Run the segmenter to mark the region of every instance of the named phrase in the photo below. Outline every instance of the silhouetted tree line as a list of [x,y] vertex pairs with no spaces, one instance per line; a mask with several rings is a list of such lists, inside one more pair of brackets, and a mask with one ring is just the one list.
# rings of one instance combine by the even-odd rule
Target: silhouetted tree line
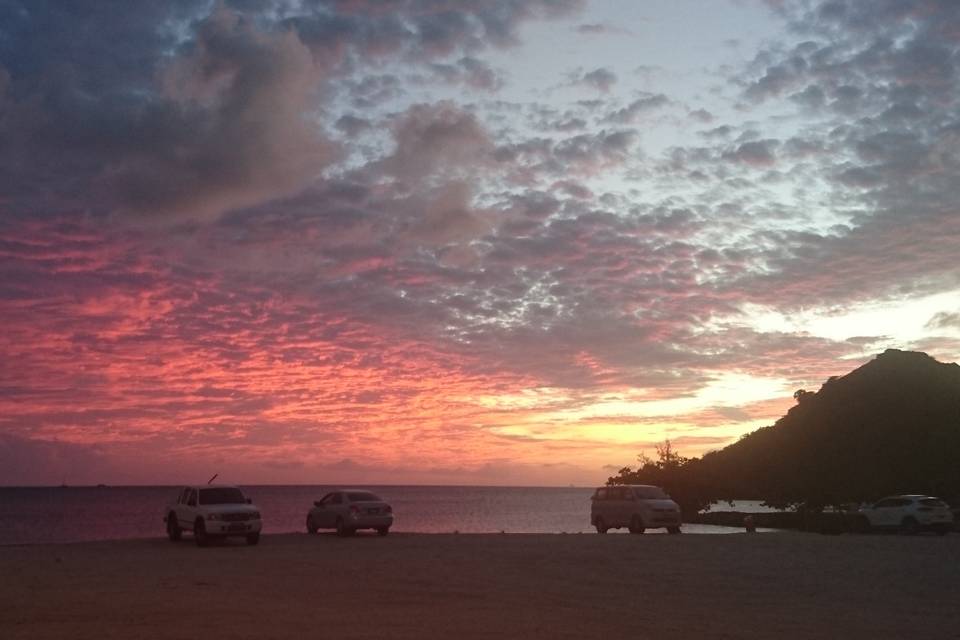
[[956,506],[960,503],[960,365],[940,363],[924,353],[888,350],[867,364],[842,377],[832,377],[816,392],[801,390],[794,395],[798,403],[774,424],[743,436],[738,442],[695,459],[678,455],[669,441],[658,447],[656,461],[641,454],[637,468],[624,467],[607,484],[654,484],[664,487],[688,514],[699,511],[714,502],[742,499],[761,500],[774,507],[818,511],[826,507],[868,501],[895,493],[925,493],[941,497]]

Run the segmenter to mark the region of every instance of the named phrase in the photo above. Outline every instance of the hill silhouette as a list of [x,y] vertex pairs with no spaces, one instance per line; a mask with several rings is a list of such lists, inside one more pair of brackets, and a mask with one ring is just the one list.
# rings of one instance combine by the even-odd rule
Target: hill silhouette
[[818,510],[825,506],[872,500],[894,493],[925,493],[940,496],[955,504],[960,496],[960,365],[941,363],[924,353],[890,350],[846,375],[828,379],[817,392],[797,391],[797,404],[774,424],[746,435],[737,442],[697,459],[687,459],[661,448],[659,461],[644,460],[638,469],[624,468],[610,483],[661,483],[686,509],[700,509],[716,500],[757,499],[781,508],[795,507]]

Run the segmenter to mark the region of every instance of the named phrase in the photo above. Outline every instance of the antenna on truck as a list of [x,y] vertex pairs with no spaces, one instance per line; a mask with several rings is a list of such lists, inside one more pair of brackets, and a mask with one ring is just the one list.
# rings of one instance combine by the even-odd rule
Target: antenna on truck
[[219,473],[215,473],[208,481],[207,483],[208,485],[212,483],[214,479],[218,477]]

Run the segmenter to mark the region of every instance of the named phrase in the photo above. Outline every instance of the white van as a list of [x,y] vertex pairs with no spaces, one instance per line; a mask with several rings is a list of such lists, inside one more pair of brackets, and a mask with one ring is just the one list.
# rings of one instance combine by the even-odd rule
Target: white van
[[604,534],[611,528],[627,527],[631,533],[642,534],[646,529],[665,528],[671,534],[679,534],[681,530],[681,515],[680,508],[663,489],[650,485],[617,485],[597,488],[591,498],[591,524],[596,527],[598,533]]

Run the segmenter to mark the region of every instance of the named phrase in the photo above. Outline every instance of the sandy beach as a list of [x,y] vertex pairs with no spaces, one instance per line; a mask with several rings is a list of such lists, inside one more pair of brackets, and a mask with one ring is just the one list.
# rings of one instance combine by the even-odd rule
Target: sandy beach
[[257,548],[233,542],[202,550],[189,541],[173,543],[161,539],[0,548],[0,639],[89,638],[532,638],[678,637],[695,638],[854,638],[957,637],[960,627],[960,536],[825,535],[784,533],[750,535],[441,535],[407,534],[345,538],[299,534],[265,536]]

